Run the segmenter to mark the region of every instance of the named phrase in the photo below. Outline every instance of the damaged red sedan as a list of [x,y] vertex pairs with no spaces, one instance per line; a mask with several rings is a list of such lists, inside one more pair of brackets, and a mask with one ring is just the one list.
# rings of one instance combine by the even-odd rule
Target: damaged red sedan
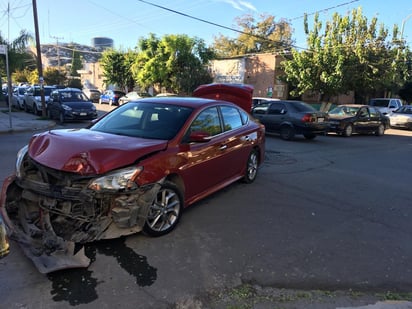
[[254,181],[265,154],[265,127],[254,120],[247,112],[230,102],[201,98],[162,97],[142,99],[122,105],[106,115],[87,128],[54,130],[34,135],[27,146],[19,151],[16,162],[16,172],[4,181],[1,198],[1,211],[8,228],[10,238],[18,242],[40,271],[46,273],[64,268],[88,266],[89,260],[78,244],[128,235],[142,231],[155,237],[170,232],[178,223],[184,208],[234,182],[243,179],[247,184]]

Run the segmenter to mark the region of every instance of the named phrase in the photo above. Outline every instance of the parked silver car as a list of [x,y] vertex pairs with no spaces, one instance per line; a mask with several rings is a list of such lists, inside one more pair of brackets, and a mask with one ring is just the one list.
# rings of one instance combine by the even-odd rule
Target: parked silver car
[[[40,114],[42,110],[41,96],[40,91],[40,86],[30,86],[26,91],[24,97],[24,110],[27,112],[32,112],[35,114]],[[44,86],[45,105],[49,98],[51,91],[55,89],[55,87],[53,86]]]
[[386,116],[389,118],[390,126],[396,128],[403,128],[407,129],[412,130],[412,105],[405,105]]
[[26,91],[29,88],[26,86],[18,86],[14,88],[13,92],[14,100],[16,107],[20,109],[24,109],[24,98]]

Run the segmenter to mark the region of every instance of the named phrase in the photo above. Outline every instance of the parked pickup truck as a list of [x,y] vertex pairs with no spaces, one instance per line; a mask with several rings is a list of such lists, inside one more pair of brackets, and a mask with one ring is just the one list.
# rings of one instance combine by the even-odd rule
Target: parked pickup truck
[[377,107],[381,113],[386,114],[384,115],[389,114],[393,111],[398,109],[399,108],[403,105],[401,100],[397,98],[374,98],[370,100],[368,105]]

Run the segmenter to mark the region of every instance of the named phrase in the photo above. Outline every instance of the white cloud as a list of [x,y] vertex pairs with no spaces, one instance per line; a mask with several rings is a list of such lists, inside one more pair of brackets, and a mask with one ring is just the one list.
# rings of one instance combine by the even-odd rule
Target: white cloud
[[246,9],[250,10],[257,11],[253,4],[247,1],[237,0],[218,0],[229,4],[234,8],[238,10],[244,11]]

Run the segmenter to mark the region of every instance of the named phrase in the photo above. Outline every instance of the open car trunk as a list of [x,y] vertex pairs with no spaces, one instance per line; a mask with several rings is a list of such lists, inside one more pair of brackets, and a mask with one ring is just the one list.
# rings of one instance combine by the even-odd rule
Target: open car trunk
[[210,84],[205,84],[198,87],[194,90],[193,95],[194,97],[198,97],[219,100],[227,101],[233,103],[237,105],[249,113],[252,107],[253,86],[245,84],[214,83]]

